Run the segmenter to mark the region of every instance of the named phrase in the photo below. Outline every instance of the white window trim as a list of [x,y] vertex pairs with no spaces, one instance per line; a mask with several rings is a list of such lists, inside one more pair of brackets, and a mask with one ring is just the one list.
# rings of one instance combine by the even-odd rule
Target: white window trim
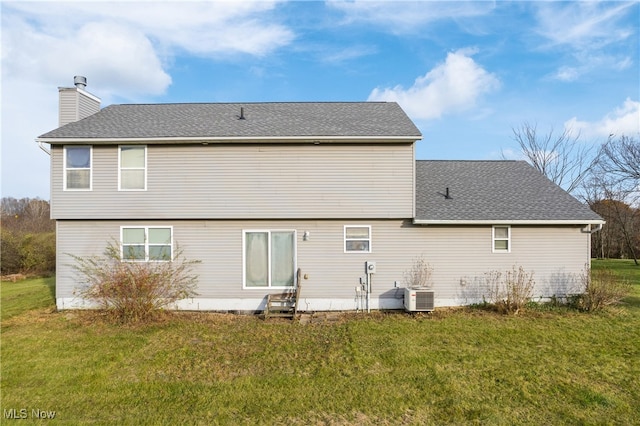
[[[174,259],[175,250],[173,226],[148,226],[131,225],[127,226],[120,226],[120,258],[125,262],[172,262]],[[170,244],[171,248],[171,260],[150,260],[149,257],[149,229],[166,229],[170,229],[171,235],[171,240]],[[124,229],[145,229],[145,260],[134,260],[136,259],[128,260],[124,260],[124,242],[123,233]]]
[[[89,145],[65,145],[63,148],[63,191],[92,191],[93,173],[93,146]],[[89,182],[89,188],[67,188],[67,147],[78,148],[89,148],[90,152]],[[74,168],[70,170],[87,170],[85,169]]]
[[[344,253],[373,253],[372,242],[372,225],[344,225],[343,230],[343,247]],[[346,232],[347,228],[368,228],[368,235],[369,235],[368,239],[369,245],[369,249],[366,251],[351,250],[347,250],[347,241],[355,241],[366,240],[363,238],[351,238],[347,239]]]
[[[270,289],[288,290],[296,288],[298,284],[296,270],[297,272],[297,231],[294,229],[243,229],[242,234],[242,275],[243,289],[251,290]],[[293,248],[294,264],[293,273],[294,281],[293,286],[271,286],[271,232],[293,232],[294,247]],[[269,242],[267,265],[268,263],[268,285],[263,287],[261,286],[247,286],[246,279],[246,233],[268,233],[268,244]]]
[[[493,253],[510,253],[512,245],[511,242],[512,233],[510,225],[494,225],[492,228],[492,232],[491,247]],[[507,228],[508,234],[507,238],[496,238],[495,232],[497,228]],[[505,239],[507,242],[507,250],[501,249],[495,249],[495,241],[504,241]]]
[[[146,191],[147,189],[147,154],[148,152],[147,145],[119,145],[118,148],[118,190],[127,192]],[[123,168],[121,165],[121,158],[122,148],[139,148],[144,147],[144,167],[142,168],[144,171],[144,188],[140,189],[122,189],[122,182],[121,178],[123,170],[140,170],[141,168]]]

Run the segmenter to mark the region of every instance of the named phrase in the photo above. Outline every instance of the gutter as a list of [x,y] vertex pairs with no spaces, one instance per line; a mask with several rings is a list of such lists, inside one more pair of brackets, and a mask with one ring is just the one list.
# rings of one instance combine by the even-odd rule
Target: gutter
[[591,228],[591,224],[586,227],[582,229],[583,234],[584,233],[593,234],[602,230],[604,223],[604,222],[596,224],[596,228]]
[[227,136],[221,137],[208,137],[204,136],[194,137],[172,137],[114,138],[37,138],[36,142],[40,143],[59,144],[82,144],[105,143],[119,144],[123,143],[136,144],[170,144],[190,142],[193,143],[258,143],[262,142],[287,143],[338,143],[345,142],[384,143],[399,142],[412,143],[423,138],[419,135],[412,136],[302,136],[261,136],[251,137],[241,136],[231,137]]
[[593,225],[597,225],[597,228],[592,231],[596,232],[601,229],[605,221],[601,220],[429,220],[413,219],[413,225],[484,225],[585,225],[589,226]]

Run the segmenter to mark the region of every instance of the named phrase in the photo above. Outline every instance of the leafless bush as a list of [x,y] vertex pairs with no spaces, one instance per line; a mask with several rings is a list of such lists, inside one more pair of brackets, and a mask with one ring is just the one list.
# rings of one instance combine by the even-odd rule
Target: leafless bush
[[527,273],[522,266],[518,267],[514,266],[511,270],[504,273],[497,271],[492,271],[485,273],[485,278],[487,293],[485,300],[499,312],[517,314],[530,300],[532,296],[535,283],[533,277],[533,273]]
[[586,311],[597,311],[602,309],[607,306],[618,303],[631,293],[631,285],[627,280],[621,279],[611,269],[606,269],[590,270],[588,267],[581,275],[581,292],[573,299],[573,303],[579,309]]
[[77,291],[77,295],[109,313],[116,319],[123,322],[143,322],[153,319],[154,315],[178,300],[195,296],[197,276],[192,273],[193,266],[200,261],[186,261],[181,248],[176,249],[173,261],[151,262],[128,262],[121,258],[119,245],[111,241],[101,256],[84,257],[69,255],[76,261],[72,266],[80,282],[85,285]]
[[433,284],[432,279],[433,269],[427,261],[421,256],[416,258],[415,258],[412,266],[409,270],[405,271],[403,277],[405,286],[410,288],[415,287],[432,287]]

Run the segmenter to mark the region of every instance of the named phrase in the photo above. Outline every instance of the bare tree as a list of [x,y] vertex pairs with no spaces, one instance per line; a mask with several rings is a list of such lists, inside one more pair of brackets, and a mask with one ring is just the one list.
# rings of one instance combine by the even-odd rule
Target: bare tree
[[606,221],[606,225],[598,232],[592,234],[592,257],[603,258],[620,258],[624,256],[626,246],[624,242],[623,233],[614,217],[616,216],[616,209],[620,210],[626,208],[626,204],[622,206],[613,205],[620,202],[609,200],[598,200],[589,204],[591,209],[599,215]]
[[594,162],[592,153],[593,147],[580,142],[580,133],[574,133],[570,128],[566,128],[559,134],[554,134],[553,128],[546,134],[538,134],[537,125],[524,122],[520,128],[512,128],[513,136],[526,160],[535,168],[555,183],[571,194],[580,188],[582,183],[592,168]]
[[638,266],[637,254],[640,253],[640,210],[633,208],[624,202],[615,200],[618,195],[607,189],[608,198],[591,204],[591,208],[605,219],[607,223],[605,227],[602,231],[594,235],[593,243],[594,255],[605,258],[632,258]]
[[598,161],[602,168],[618,178],[622,181],[626,181],[628,186],[637,188],[640,183],[640,142],[631,137],[623,136],[616,140],[611,135],[606,143],[601,148]]
[[618,230],[629,257],[633,258],[637,266],[640,241],[640,144],[633,138],[623,136],[616,140],[611,137],[601,148],[592,170],[592,175],[588,185],[589,191],[588,199],[592,208],[600,208],[604,205],[608,208],[597,212],[606,217],[609,227],[614,227]]
[[16,232],[27,233],[52,232],[55,230],[55,222],[50,217],[50,207],[49,202],[38,198],[33,199],[27,198],[17,199],[10,197],[2,198],[0,205],[2,222],[2,227]]
[[26,207],[29,203],[31,199],[27,198],[18,199],[11,197],[3,197],[0,202],[0,210],[3,218],[7,216],[10,216],[22,214]]

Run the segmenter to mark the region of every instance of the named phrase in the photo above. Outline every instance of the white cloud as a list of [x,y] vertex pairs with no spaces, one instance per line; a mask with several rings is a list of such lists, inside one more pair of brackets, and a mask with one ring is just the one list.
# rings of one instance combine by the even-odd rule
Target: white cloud
[[159,1],[137,1],[135,2],[51,2],[10,4],[15,13],[26,15],[45,31],[59,33],[71,31],[91,21],[114,22],[137,29],[162,45],[196,54],[213,54],[241,52],[256,55],[264,54],[289,43],[293,38],[292,32],[284,26],[269,21],[269,13],[279,2],[271,1],[243,2],[221,1],[181,2]]
[[274,22],[270,13],[278,2],[192,2],[138,1],[134,2],[38,1],[34,2],[2,2],[1,30],[2,114],[2,195],[20,197],[49,197],[49,158],[36,146],[35,137],[57,126],[57,86],[71,86],[73,75],[85,75],[88,79],[88,90],[102,98],[104,105],[115,99],[126,99],[136,102],[165,93],[171,82],[169,67],[176,56],[218,57],[237,54],[259,56],[268,54],[291,42],[295,36],[288,28]]
[[347,2],[330,0],[326,4],[343,12],[347,23],[359,22],[377,25],[384,28],[389,32],[397,34],[411,33],[430,23],[444,19],[455,19],[473,17],[485,15],[494,10],[495,6],[494,2],[478,2],[450,1],[440,2],[400,1],[376,1],[358,0]]
[[201,57],[234,54],[264,55],[293,41],[293,32],[278,24],[271,23],[267,12],[275,7],[276,2],[255,2],[70,2],[4,3],[2,20],[3,80],[26,75],[51,84],[59,84],[80,73],[86,75],[104,91],[102,95],[108,97],[111,91],[119,90],[121,96],[156,95],[164,92],[171,82],[166,69],[172,58],[184,52]]
[[373,90],[369,96],[369,101],[394,101],[399,103],[412,118],[419,120],[427,120],[439,118],[444,114],[464,111],[473,107],[482,95],[498,89],[500,85],[498,78],[484,69],[471,58],[472,51],[466,50],[460,50],[448,54],[445,62],[437,66],[422,77],[418,77],[410,88],[406,89],[400,86],[382,89],[377,88]]
[[563,66],[556,72],[553,78],[563,81],[568,81],[566,82],[574,81],[578,79],[581,73],[579,69],[575,67]]
[[621,19],[626,15],[627,9],[634,6],[634,2],[623,3],[595,2],[543,2],[537,3],[538,9],[538,25],[537,32],[549,40],[552,45],[568,45],[578,49],[599,49],[607,45],[629,38],[634,34],[634,30],[621,23]]
[[550,77],[563,81],[574,81],[595,69],[623,70],[633,64],[628,52],[637,48],[637,29],[633,24],[633,8],[637,7],[637,2],[581,2],[541,2],[533,3],[537,9],[537,22],[536,33],[548,41],[539,47],[546,50],[564,50],[570,55],[573,65],[563,65]]
[[[164,70],[160,60],[149,40],[143,33],[133,28],[110,22],[89,22],[65,37],[55,37],[35,31],[21,23],[8,30],[3,40],[12,52],[3,65],[3,79],[5,83],[18,79],[27,79],[33,82],[46,83],[53,87],[62,83],[71,84],[73,75],[80,74],[89,77],[89,84],[100,88],[104,95],[118,91],[132,96],[163,93],[171,82],[171,78]],[[17,31],[21,26],[23,31]]]
[[627,98],[622,106],[607,114],[601,119],[595,122],[581,121],[574,117],[564,123],[564,127],[573,131],[579,131],[581,135],[590,138],[606,138],[612,134],[618,136],[624,135],[631,136],[636,136],[640,135],[640,102]]
[[323,62],[336,64],[356,60],[360,58],[378,53],[378,49],[372,46],[360,45],[350,46],[339,48],[335,48],[327,46],[321,46],[321,50],[319,49],[318,55]]

